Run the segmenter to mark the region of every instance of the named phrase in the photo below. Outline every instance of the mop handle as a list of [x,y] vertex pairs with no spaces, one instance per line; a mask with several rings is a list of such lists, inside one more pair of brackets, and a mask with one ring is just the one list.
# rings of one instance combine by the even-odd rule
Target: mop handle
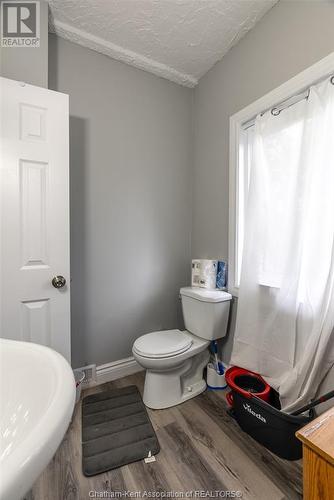
[[291,414],[292,416],[296,416],[318,405],[319,404],[324,402],[334,397],[334,390],[329,392],[317,399],[313,401],[312,401],[306,405],[292,413]]

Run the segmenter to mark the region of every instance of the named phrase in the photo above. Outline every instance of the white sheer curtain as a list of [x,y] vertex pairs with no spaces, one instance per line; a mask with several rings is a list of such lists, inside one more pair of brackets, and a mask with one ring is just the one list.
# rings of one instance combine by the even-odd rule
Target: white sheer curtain
[[334,86],[328,80],[311,88],[308,100],[304,100],[284,110],[277,117],[268,112],[256,119],[247,209],[235,338],[231,363],[258,372],[279,392],[283,409],[290,411],[309,401],[315,394],[321,381],[334,362]]

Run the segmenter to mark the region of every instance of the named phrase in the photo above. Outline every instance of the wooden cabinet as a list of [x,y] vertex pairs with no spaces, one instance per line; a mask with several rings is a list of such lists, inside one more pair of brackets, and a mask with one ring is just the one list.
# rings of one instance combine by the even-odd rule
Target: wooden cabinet
[[311,422],[301,429],[296,434],[297,438],[301,440],[303,444],[303,500],[334,500],[334,407]]

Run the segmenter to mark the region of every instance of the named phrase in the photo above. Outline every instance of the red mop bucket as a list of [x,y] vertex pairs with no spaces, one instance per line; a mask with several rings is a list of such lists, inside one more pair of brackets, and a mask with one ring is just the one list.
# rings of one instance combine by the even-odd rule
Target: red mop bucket
[[239,367],[233,366],[226,371],[225,376],[226,383],[230,387],[231,391],[225,395],[230,406],[233,407],[233,396],[235,392],[247,398],[250,398],[250,393],[269,403],[271,388],[260,375],[245,369]]

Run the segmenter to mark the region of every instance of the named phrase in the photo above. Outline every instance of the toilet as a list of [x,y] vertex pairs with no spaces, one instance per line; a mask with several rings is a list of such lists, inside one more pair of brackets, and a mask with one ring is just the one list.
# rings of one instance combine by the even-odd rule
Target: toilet
[[192,287],[180,288],[183,314],[186,330],[168,330],[149,333],[138,338],[134,343],[132,351],[135,359],[146,371],[143,399],[146,406],[153,409],[162,409],[177,405],[205,391],[206,385],[203,375],[203,371],[209,360],[210,355],[208,348],[211,341],[226,336],[230,304],[232,296],[226,292],[218,290],[209,290]]

